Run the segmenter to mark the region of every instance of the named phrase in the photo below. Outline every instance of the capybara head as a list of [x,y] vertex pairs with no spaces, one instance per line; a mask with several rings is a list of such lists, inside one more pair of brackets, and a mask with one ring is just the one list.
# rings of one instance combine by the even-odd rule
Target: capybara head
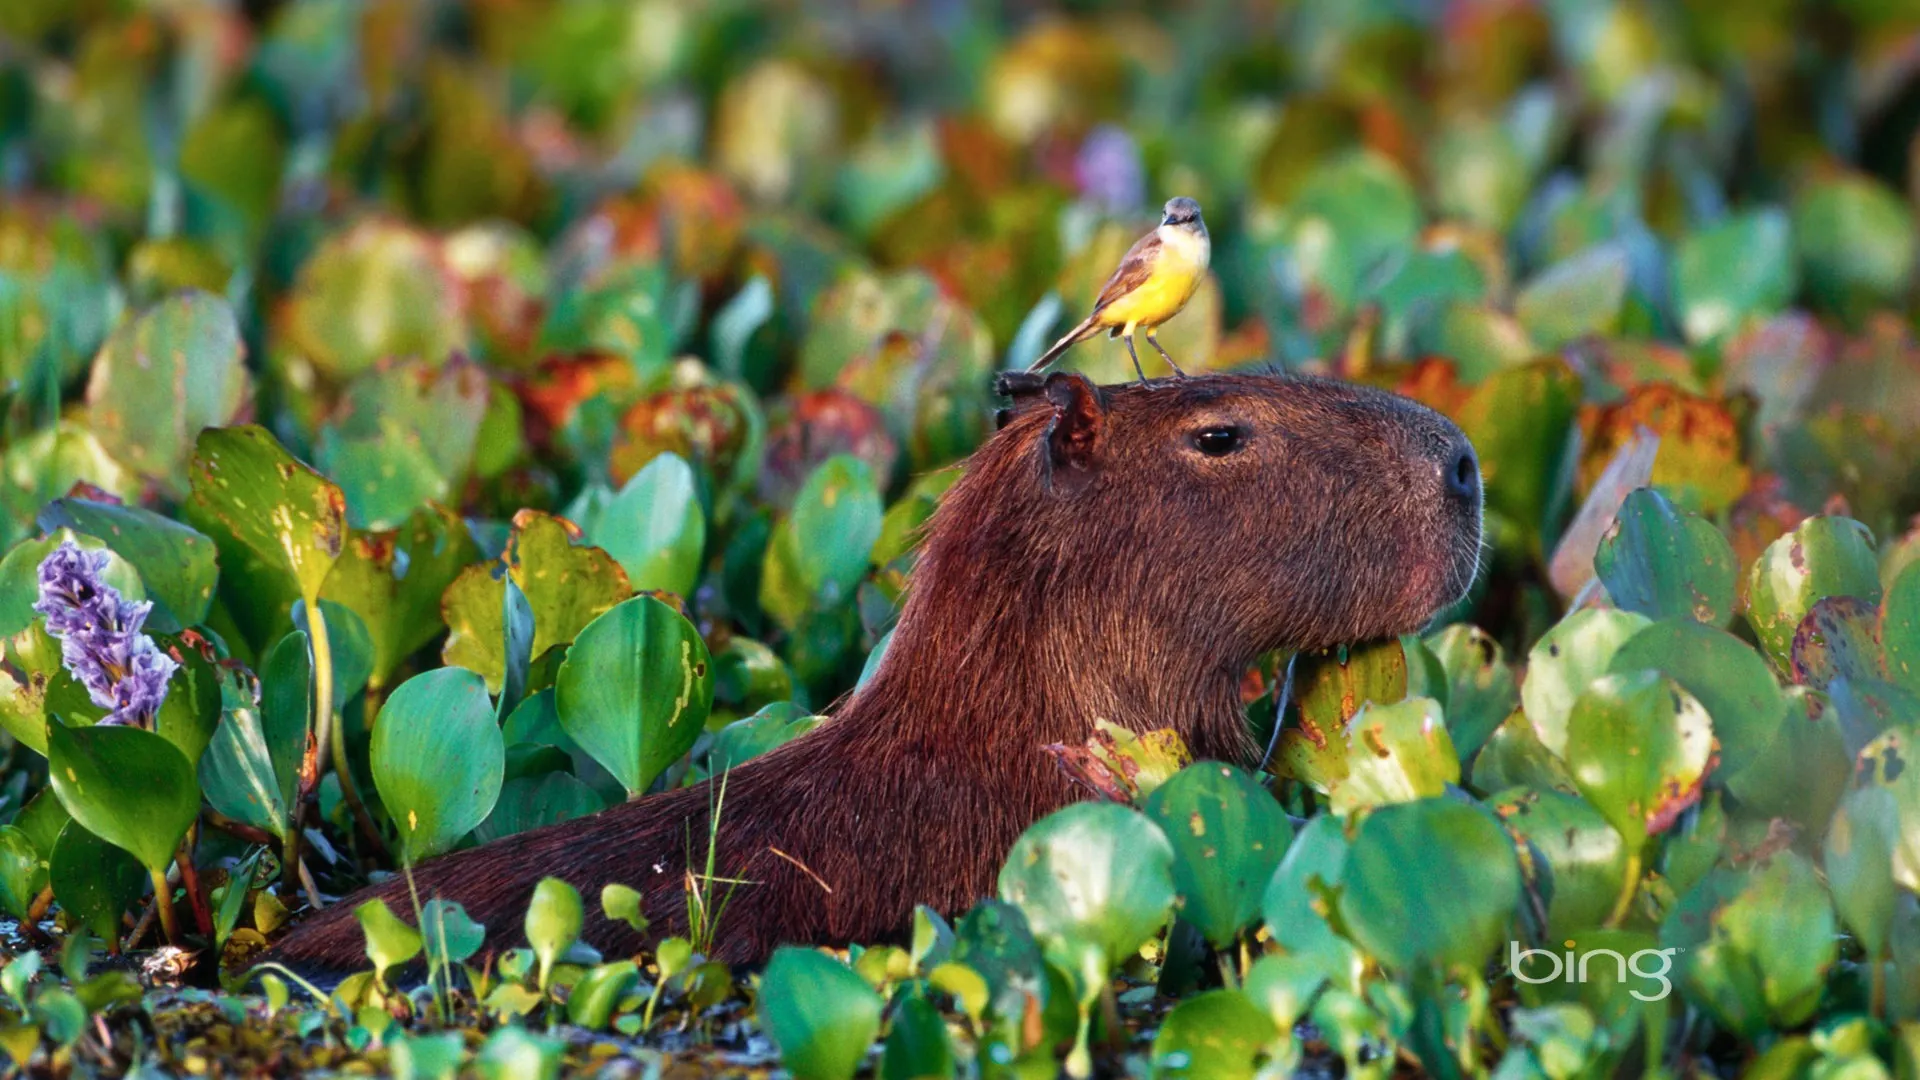
[[1025,596],[1057,592],[1061,576],[1075,580],[1073,609],[1122,605],[1129,621],[1148,620],[1234,665],[1275,647],[1315,648],[1416,631],[1466,591],[1477,569],[1483,521],[1478,461],[1467,438],[1444,416],[1399,396],[1346,383],[1262,374],[1218,375],[1098,388],[1079,375],[1057,374],[1014,387],[1015,405],[996,441],[968,466],[993,475],[968,477],[971,507],[949,507],[950,512],[994,517],[989,551],[952,552],[957,562],[984,560],[1024,565],[1035,579]]

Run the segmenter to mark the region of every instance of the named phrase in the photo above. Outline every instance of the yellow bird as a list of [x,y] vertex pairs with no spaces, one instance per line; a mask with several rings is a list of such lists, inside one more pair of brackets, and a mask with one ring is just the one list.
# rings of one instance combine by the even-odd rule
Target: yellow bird
[[1071,346],[1107,330],[1109,337],[1123,337],[1142,383],[1147,381],[1134,345],[1135,332],[1144,328],[1146,337],[1177,375],[1185,374],[1156,339],[1156,328],[1182,311],[1206,274],[1210,258],[1210,238],[1197,201],[1187,197],[1175,197],[1164,204],[1162,221],[1155,230],[1140,238],[1127,252],[1120,265],[1105,284],[1090,315],[1047,350],[1026,370],[1030,373],[1046,368]]

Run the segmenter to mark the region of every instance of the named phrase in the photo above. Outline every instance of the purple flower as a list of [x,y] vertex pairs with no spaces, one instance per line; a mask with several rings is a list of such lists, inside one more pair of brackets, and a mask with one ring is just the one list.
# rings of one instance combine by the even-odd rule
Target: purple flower
[[108,553],[83,549],[66,540],[39,564],[39,598],[33,609],[46,617],[47,631],[60,641],[64,666],[88,691],[93,704],[112,711],[99,723],[149,727],[165,698],[170,676],[180,666],[141,631],[152,604],[128,602],[100,576],[108,564]]
[[1139,209],[1144,198],[1144,172],[1139,151],[1132,137],[1122,128],[1112,125],[1102,125],[1091,132],[1081,146],[1075,161],[1075,179],[1083,198],[1107,214],[1129,214]]

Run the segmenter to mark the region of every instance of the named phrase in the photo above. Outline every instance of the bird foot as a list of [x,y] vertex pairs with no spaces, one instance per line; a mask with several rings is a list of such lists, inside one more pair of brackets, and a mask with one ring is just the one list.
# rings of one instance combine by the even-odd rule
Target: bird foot
[[998,397],[1016,398],[1039,393],[1045,388],[1046,375],[1040,373],[1020,371],[1006,371],[995,374],[992,386],[993,392]]

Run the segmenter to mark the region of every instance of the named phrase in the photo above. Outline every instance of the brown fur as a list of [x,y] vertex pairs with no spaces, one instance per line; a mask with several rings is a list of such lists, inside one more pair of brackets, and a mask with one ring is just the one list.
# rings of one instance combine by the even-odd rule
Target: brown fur
[[[1472,450],[1447,420],[1402,398],[1345,384],[1259,375],[1206,377],[1097,390],[1078,376],[1057,375],[1019,403],[1003,429],[973,456],[932,522],[892,644],[875,677],[814,732],[732,771],[720,820],[718,873],[745,878],[726,911],[716,952],[728,961],[757,961],[779,943],[873,941],[901,933],[918,901],[955,914],[992,892],[1005,851],[1031,822],[1077,797],[1041,745],[1084,740],[1097,717],[1137,730],[1176,727],[1199,756],[1246,762],[1251,753],[1237,690],[1244,670],[1265,651],[1282,646],[1313,648],[1416,630],[1465,590],[1476,567],[1481,519],[1478,483],[1449,491],[1445,478]],[[656,935],[682,931],[687,853],[704,865],[710,793],[702,784],[429,861],[415,871],[421,897],[448,896],[489,927],[492,946],[517,944],[524,907],[536,880],[555,874],[581,887],[589,912],[585,938],[605,950],[629,952],[642,944],[629,929],[599,917],[600,886],[617,881],[643,890]],[[362,966],[362,937],[351,910],[372,895],[408,912],[405,883],[368,889],[309,918],[275,949],[275,959],[334,968]],[[1248,432],[1244,451],[1212,459],[1193,449],[1193,432],[1228,423]]]

